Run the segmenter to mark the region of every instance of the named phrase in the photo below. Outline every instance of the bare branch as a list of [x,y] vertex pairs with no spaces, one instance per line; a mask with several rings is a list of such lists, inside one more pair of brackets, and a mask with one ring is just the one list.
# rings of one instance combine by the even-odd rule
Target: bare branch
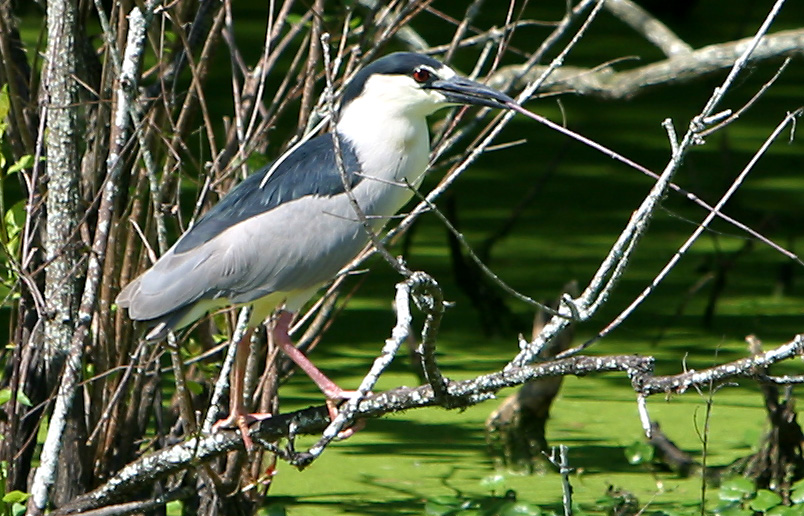
[[[666,86],[689,81],[730,68],[752,42],[752,38],[745,38],[737,41],[712,45],[695,50],[690,53],[677,55],[665,60],[629,70],[618,72],[608,67],[593,70],[564,66],[552,74],[550,80],[545,82],[540,91],[571,91],[584,96],[594,96],[610,99],[628,98],[652,87],[660,85]],[[751,56],[751,62],[758,62],[774,58],[804,54],[804,29],[793,29],[774,33],[764,36]],[[490,77],[489,84],[499,88],[512,84],[515,88],[534,80],[545,71],[545,67],[521,65],[509,65],[501,68]]]
[[[485,375],[469,380],[449,382],[449,391],[456,406],[466,407],[477,403],[504,388],[517,386],[539,378],[573,375],[584,376],[591,374],[617,371],[626,373],[636,393],[644,397],[657,394],[683,393],[694,386],[720,385],[738,378],[758,378],[757,370],[796,356],[804,351],[804,335],[798,335],[790,342],[764,353],[700,371],[689,371],[669,376],[653,376],[654,358],[631,355],[597,356],[576,356]],[[236,430],[218,432],[204,437],[193,437],[184,442],[145,456],[126,466],[101,487],[77,498],[71,503],[52,513],[56,516],[72,514],[110,504],[142,486],[193,464],[202,463],[244,446]],[[325,405],[273,417],[252,427],[251,436],[258,442],[274,442],[284,437],[321,432],[328,423],[328,412]],[[440,403],[429,384],[415,388],[402,387],[364,399],[359,404],[354,414],[356,418],[376,418],[389,413],[436,405]],[[302,453],[287,458],[301,465],[309,463],[309,455]]]
[[741,185],[754,166],[785,128],[793,123],[804,111],[803,107],[787,115],[784,119],[774,130],[727,190],[704,219],[643,291],[608,325],[595,336],[594,341],[606,336],[628,318],[636,309],[655,289],[666,277],[679,261],[689,250],[701,234],[706,230],[728,201]]
[[605,5],[606,9],[619,18],[664,52],[668,57],[689,54],[693,49],[666,26],[637,4],[629,0],[608,0]]

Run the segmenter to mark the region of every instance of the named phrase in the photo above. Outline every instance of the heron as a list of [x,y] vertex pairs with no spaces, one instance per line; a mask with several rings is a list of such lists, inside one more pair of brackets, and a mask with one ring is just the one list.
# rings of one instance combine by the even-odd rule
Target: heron
[[331,417],[336,403],[355,395],[334,383],[295,347],[288,333],[294,314],[363,250],[370,239],[369,231],[378,232],[409,201],[427,171],[431,146],[426,118],[444,106],[475,105],[506,109],[513,101],[508,95],[458,74],[454,69],[423,53],[397,52],[377,59],[357,72],[344,88],[333,129],[303,143],[275,163],[266,166],[244,179],[196,222],[153,266],[129,283],[116,297],[117,306],[127,309],[130,319],[145,323],[147,341],[161,340],[171,331],[185,327],[211,311],[230,306],[251,306],[251,313],[245,333],[238,342],[230,389],[230,414],[214,427],[237,427],[249,449],[248,426],[271,415],[248,413],[243,398],[243,382],[251,335],[268,317],[275,313],[272,335],[279,348],[314,381],[327,398]]

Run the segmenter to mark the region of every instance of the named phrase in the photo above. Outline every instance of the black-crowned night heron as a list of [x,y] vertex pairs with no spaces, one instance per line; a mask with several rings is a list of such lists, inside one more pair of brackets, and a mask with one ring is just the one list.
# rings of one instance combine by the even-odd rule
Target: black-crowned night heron
[[460,77],[455,71],[432,58],[414,53],[393,53],[370,64],[357,73],[345,89],[335,130],[338,136],[342,167],[338,164],[333,133],[320,135],[298,147],[276,166],[268,165],[242,182],[211,209],[148,270],[120,291],[116,304],[127,309],[131,319],[145,322],[149,329],[146,338],[153,341],[202,317],[207,311],[231,305],[252,305],[249,330],[239,343],[231,390],[231,414],[221,425],[237,425],[248,445],[247,424],[266,416],[246,413],[242,392],[244,368],[252,330],[281,306],[274,327],[274,339],[283,351],[311,377],[330,401],[348,398],[351,393],[338,387],[297,350],[287,334],[291,318],[321,286],[329,281],[364,248],[370,237],[349,199],[347,187],[376,232],[413,196],[409,186],[419,187],[428,165],[430,147],[426,117],[441,108],[462,103],[502,108],[513,99],[479,83]]

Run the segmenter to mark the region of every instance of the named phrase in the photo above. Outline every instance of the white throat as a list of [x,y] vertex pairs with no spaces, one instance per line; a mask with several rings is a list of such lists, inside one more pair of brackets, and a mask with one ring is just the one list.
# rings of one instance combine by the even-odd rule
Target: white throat
[[421,90],[413,91],[397,77],[379,77],[368,79],[365,91],[342,108],[337,127],[340,136],[352,144],[361,165],[363,178],[361,184],[355,190],[358,200],[366,214],[378,216],[377,228],[385,224],[390,216],[398,212],[414,194],[410,187],[418,188],[422,182],[429,160],[430,147],[429,132],[426,117],[444,104],[444,98],[438,94]]
[[385,181],[404,182],[419,185],[429,160],[429,131],[425,117],[434,110],[432,106],[411,106],[380,95],[364,95],[351,101],[342,111],[337,127],[338,133],[353,144],[364,173]]

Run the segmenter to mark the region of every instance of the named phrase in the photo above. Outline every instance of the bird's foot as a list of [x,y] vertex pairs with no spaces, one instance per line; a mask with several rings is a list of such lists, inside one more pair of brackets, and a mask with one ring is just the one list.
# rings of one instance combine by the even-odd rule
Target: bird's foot
[[268,419],[272,417],[272,413],[242,413],[233,412],[229,416],[214,423],[212,427],[213,432],[223,429],[232,428],[236,428],[240,430],[241,436],[247,451],[251,452],[254,448],[253,443],[249,436],[249,426],[254,423]]
[[[355,391],[345,390],[338,388],[337,391],[324,393],[327,395],[326,405],[329,413],[330,421],[334,421],[339,412],[338,407],[343,401],[350,400],[361,397],[360,391]],[[366,425],[365,419],[358,419],[353,425],[340,431],[337,436],[337,440],[345,440],[364,428]],[[370,396],[370,392],[365,395]]]

